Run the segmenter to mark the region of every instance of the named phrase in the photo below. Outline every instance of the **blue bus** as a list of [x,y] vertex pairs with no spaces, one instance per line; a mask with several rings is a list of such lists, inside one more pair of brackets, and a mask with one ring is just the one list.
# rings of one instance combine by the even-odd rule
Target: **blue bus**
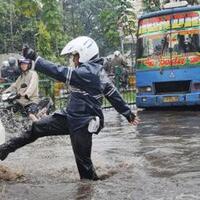
[[178,7],[165,9],[146,14],[140,17],[138,21],[137,43],[136,60],[136,105],[140,108],[163,107],[200,105],[200,6],[186,6],[184,7]]

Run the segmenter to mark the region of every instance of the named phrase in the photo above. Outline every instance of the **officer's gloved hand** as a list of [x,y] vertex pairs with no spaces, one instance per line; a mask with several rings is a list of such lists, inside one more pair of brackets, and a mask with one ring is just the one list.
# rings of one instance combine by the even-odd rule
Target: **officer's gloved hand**
[[135,114],[131,112],[127,118],[128,122],[133,125],[138,125],[139,121],[140,121],[136,116]]
[[127,118],[127,119],[130,124],[133,120],[134,122],[135,117],[136,117],[134,113],[131,112]]
[[37,55],[35,51],[28,46],[26,45],[24,45],[22,51],[23,56],[27,59],[29,59],[35,61],[37,57]]

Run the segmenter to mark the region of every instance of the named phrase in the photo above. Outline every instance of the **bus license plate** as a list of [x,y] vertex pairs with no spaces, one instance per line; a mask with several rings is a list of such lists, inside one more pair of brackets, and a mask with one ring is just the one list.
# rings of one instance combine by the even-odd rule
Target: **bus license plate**
[[177,102],[179,98],[177,97],[179,96],[172,96],[168,97],[164,97],[163,99],[163,103],[164,102],[168,103]]

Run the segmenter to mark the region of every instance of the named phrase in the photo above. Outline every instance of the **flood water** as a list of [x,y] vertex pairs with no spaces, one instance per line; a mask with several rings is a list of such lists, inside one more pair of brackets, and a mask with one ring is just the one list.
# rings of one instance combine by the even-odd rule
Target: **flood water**
[[8,167],[14,171],[20,171],[24,177],[14,181],[0,181],[0,200],[7,200],[111,200],[200,200],[200,111],[136,111],[141,121],[137,128],[129,125],[125,119],[113,110],[105,111],[105,127],[101,133],[93,138],[93,145],[92,158],[98,174],[107,176],[106,180],[96,181],[80,181],[77,170],[68,136],[64,137],[55,137],[43,138],[9,155],[8,159],[0,164]]

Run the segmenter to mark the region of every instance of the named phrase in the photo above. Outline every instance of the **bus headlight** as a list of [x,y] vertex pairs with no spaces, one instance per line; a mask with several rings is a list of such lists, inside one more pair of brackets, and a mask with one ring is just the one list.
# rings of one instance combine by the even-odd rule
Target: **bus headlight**
[[146,97],[142,97],[141,101],[142,99],[142,102],[146,102],[147,100],[147,98]]
[[140,93],[152,92],[152,87],[150,86],[146,86],[144,87],[138,87],[137,89],[139,94]]
[[149,92],[153,91],[152,90],[152,89],[149,85],[147,88],[146,86],[146,91]]

